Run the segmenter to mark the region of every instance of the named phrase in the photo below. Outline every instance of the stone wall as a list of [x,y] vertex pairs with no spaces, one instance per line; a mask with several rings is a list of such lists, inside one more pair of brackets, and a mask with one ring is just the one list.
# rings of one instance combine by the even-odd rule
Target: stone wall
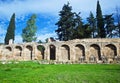
[[88,62],[92,63],[101,62],[111,62],[115,61],[120,60],[120,39],[79,39],[81,40],[77,39],[76,40],[64,41],[56,41],[47,43],[43,43],[41,44],[33,42],[29,43],[15,44],[5,45],[1,45],[0,48],[0,60],[18,60],[22,61],[33,60],[54,60],[60,62],[69,62],[67,61],[76,62]]

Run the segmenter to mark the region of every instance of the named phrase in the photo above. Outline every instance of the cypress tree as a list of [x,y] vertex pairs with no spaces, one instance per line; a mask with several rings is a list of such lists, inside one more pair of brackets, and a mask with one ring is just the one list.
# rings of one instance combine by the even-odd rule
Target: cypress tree
[[102,14],[101,6],[100,5],[98,0],[97,3],[97,10],[96,14],[97,24],[97,33],[98,33],[97,37],[100,38],[105,38],[106,36],[106,34],[104,26],[104,22]]
[[11,18],[10,21],[9,26],[8,26],[6,35],[4,40],[5,44],[8,44],[10,39],[12,39],[14,42],[15,30],[15,13],[14,13]]

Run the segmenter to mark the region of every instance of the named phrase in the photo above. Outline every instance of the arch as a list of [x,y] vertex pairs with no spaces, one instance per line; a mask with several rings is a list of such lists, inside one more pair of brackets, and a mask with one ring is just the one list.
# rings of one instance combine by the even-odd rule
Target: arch
[[[37,48],[41,53],[40,54],[42,55],[42,59],[44,59],[44,51],[45,51],[45,47],[43,45],[38,45]],[[39,54],[39,53],[38,54]],[[38,55],[39,56],[39,55]]]
[[8,47],[4,47],[9,51],[12,51],[12,48],[10,46],[6,46]]
[[116,46],[112,44],[107,44],[109,45],[106,45],[104,49],[106,51],[104,53],[106,57],[113,59],[115,58],[116,55],[117,57],[117,50]]
[[56,47],[55,46],[51,44],[50,46],[49,44],[50,54],[50,60],[55,60],[56,58]]
[[75,47],[75,51],[76,55],[75,54],[76,59],[74,60],[80,60],[81,61],[85,60],[85,49],[83,45],[79,44],[78,43]]
[[101,60],[101,54],[99,45],[95,44],[91,44],[93,45],[90,45],[90,56],[94,57],[95,59],[96,57],[95,61],[96,59]]
[[22,47],[20,46],[16,46],[15,48],[16,56],[21,56],[22,52]]
[[31,61],[33,58],[32,51],[33,53],[33,47],[31,45],[27,45],[26,47],[28,50],[28,54],[27,57],[28,55]]
[[62,60],[70,60],[70,49],[68,45],[62,45],[61,48],[61,52]]

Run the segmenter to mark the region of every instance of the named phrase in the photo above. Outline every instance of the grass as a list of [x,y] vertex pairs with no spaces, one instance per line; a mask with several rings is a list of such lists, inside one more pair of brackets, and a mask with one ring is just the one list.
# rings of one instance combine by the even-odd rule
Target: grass
[[120,83],[120,64],[62,64],[64,65],[59,64],[55,65],[49,64],[43,65],[39,64],[36,62],[21,62],[17,64],[0,64],[0,83]]

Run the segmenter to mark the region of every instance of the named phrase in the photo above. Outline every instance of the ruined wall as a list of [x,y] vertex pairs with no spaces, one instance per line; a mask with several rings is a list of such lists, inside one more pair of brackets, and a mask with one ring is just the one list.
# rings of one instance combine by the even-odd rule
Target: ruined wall
[[111,61],[118,60],[120,57],[120,39],[79,39],[81,40],[77,39],[76,40],[64,41],[57,41],[46,43],[39,44],[34,42],[30,43],[15,44],[5,45],[1,45],[0,48],[0,60],[33,60],[43,60],[41,59],[47,60],[51,60],[67,62],[67,61],[80,62],[92,62],[107,61]]

